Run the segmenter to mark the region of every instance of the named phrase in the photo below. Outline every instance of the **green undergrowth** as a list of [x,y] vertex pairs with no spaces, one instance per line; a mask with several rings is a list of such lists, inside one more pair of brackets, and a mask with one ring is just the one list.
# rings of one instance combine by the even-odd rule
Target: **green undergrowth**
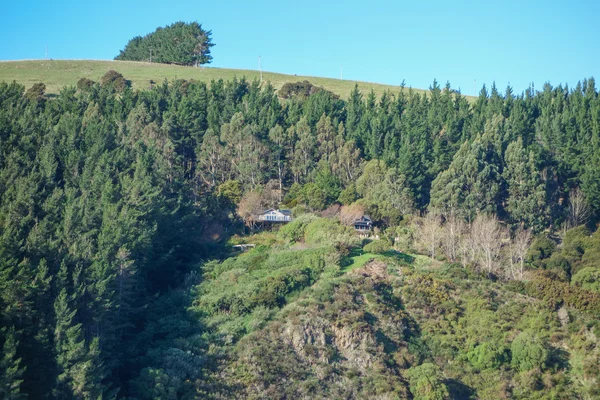
[[[547,289],[534,283],[494,280],[471,269],[393,250],[368,252],[357,246],[347,230],[333,222],[314,217],[306,217],[276,234],[264,233],[249,237],[247,243],[257,243],[255,248],[222,261],[212,261],[203,266],[204,281],[196,287],[191,311],[205,328],[204,341],[211,344],[206,368],[195,384],[196,393],[208,398],[393,398],[530,399],[595,398],[600,395],[600,340],[600,325],[589,307],[580,306],[574,299],[579,292],[563,290],[564,303],[547,302],[539,292]],[[358,273],[371,260],[379,261]]]
[[302,250],[276,250],[261,245],[249,251],[221,262],[213,261],[203,265],[205,280],[196,290],[196,299],[192,309],[207,321],[207,325],[215,329],[215,333],[222,333],[227,336],[238,338],[252,330],[254,326],[260,325],[260,319],[270,315],[269,310],[279,309],[305,288],[313,284],[323,275],[335,276],[339,271],[337,254],[331,247],[325,247]]
[[[251,251],[226,260],[205,265],[205,281],[198,287],[193,308],[211,333],[211,343],[221,343],[222,359],[211,372],[222,379],[217,387],[199,384],[199,391],[209,397],[279,398],[292,397],[337,397],[358,398],[372,395],[388,398],[420,397],[421,390],[437,393],[443,398],[487,399],[508,398],[594,398],[600,388],[596,379],[600,355],[598,322],[589,314],[571,308],[559,314],[556,308],[527,295],[525,285],[490,280],[480,274],[453,264],[427,262],[426,257],[390,252],[382,254],[367,253],[355,247],[342,258],[335,248],[328,246],[304,249],[258,246]],[[352,273],[374,259],[385,264],[385,274]],[[433,377],[428,381],[423,374]]]
[[341,272],[346,273],[362,267],[370,261],[378,259],[397,262],[401,264],[411,264],[415,262],[419,256],[416,256],[391,250],[378,254],[364,251],[363,249],[355,248],[350,251],[348,255],[342,258],[340,263],[341,267]]

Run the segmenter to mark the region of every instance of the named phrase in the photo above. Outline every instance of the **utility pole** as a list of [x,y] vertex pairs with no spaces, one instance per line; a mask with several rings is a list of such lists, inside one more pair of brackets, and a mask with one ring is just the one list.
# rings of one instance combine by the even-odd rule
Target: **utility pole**
[[46,45],[45,50],[45,59],[48,60],[48,45]]
[[260,74],[260,83],[262,84],[263,77],[262,76],[261,62],[261,58],[259,54],[258,59],[258,66]]

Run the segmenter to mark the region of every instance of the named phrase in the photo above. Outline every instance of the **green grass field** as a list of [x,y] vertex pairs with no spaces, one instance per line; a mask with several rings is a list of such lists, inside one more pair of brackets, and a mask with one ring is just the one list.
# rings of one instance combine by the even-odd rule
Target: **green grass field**
[[[27,88],[38,82],[45,83],[48,94],[57,94],[64,86],[75,85],[79,79],[85,77],[96,81],[108,71],[112,69],[117,71],[132,82],[132,87],[139,90],[148,88],[150,80],[159,83],[165,80],[186,79],[207,82],[220,79],[229,80],[235,77],[240,78],[244,77],[249,80],[259,79],[259,71],[215,68],[198,68],[143,62],[116,61],[70,60],[34,60],[32,61],[6,61],[0,62],[0,81],[12,82],[13,80],[23,85]],[[347,98],[356,83],[365,95],[373,89],[377,96],[388,90],[395,94],[401,90],[400,86],[395,86],[364,82],[326,78],[300,76],[263,72],[263,81],[269,81],[278,90],[284,83],[308,80],[313,84],[329,90],[343,98]],[[416,89],[419,93],[424,91]]]

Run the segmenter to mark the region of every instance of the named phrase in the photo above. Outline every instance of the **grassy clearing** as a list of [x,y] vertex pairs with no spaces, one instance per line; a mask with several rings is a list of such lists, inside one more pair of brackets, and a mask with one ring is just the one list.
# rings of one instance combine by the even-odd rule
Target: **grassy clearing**
[[[57,94],[63,87],[76,84],[79,79],[84,77],[96,81],[108,71],[112,69],[118,71],[128,80],[132,82],[132,87],[139,90],[146,89],[150,87],[149,80],[159,83],[165,80],[192,79],[208,83],[213,80],[223,79],[227,80],[244,77],[251,81],[260,77],[259,71],[216,68],[198,68],[143,62],[116,61],[76,60],[33,60],[29,61],[8,61],[0,62],[0,81],[12,82],[14,80],[28,88],[35,83],[42,82],[47,85],[47,94]],[[331,91],[343,98],[347,98],[356,82],[364,95],[373,90],[378,97],[387,90],[396,93],[402,89],[398,86],[386,85],[381,84],[328,78],[310,77],[263,72],[263,81],[269,81],[277,89],[281,88],[285,83],[307,80],[316,85]],[[423,90],[414,89],[418,92],[423,92]]]
[[350,272],[363,266],[372,259],[376,259],[382,257],[381,255],[373,253],[364,253],[359,249],[355,249],[343,260],[342,265],[341,272],[345,273]]
[[393,250],[380,254],[365,252],[361,248],[356,248],[351,250],[349,254],[341,260],[341,272],[344,273],[350,272],[356,269],[360,268],[373,259],[386,258],[391,258],[399,262],[412,265],[418,269],[424,269],[431,266],[433,260],[425,256],[419,255],[414,255],[403,253]]

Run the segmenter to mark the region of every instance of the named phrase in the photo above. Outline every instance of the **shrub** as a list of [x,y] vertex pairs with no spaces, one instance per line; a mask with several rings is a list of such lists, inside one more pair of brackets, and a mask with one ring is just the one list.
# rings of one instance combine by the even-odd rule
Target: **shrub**
[[430,363],[424,363],[424,364],[411,368],[406,371],[406,374],[409,380],[410,390],[413,395],[415,400],[443,400],[449,398],[449,392],[443,381],[443,377],[440,369],[437,365]]
[[568,259],[572,261],[576,261],[580,260],[585,250],[585,244],[590,234],[589,229],[585,226],[581,226],[570,229],[566,233],[563,241],[562,252]]
[[374,240],[363,247],[363,251],[371,253],[380,254],[387,252],[391,250],[391,246],[387,241],[383,240]]
[[542,266],[542,263],[539,262],[550,257],[556,248],[556,243],[550,239],[544,236],[540,236],[534,241],[529,249],[526,257],[527,261],[537,265],[538,266]]
[[552,254],[552,256],[545,261],[545,268],[554,272],[559,276],[562,281],[568,281],[571,272],[570,269],[570,264],[568,260],[560,253],[557,252]]
[[321,218],[313,221],[306,227],[305,234],[305,242],[309,244],[318,245],[329,245],[334,246],[339,250],[343,252],[347,251],[349,248],[358,246],[361,240],[355,234],[353,229],[341,225],[336,221],[329,219]]
[[585,252],[582,257],[581,262],[582,268],[587,267],[593,267],[600,268],[600,229],[598,229],[591,237],[587,239],[585,247]]
[[82,91],[84,91],[90,89],[95,83],[93,80],[89,79],[84,77],[84,78],[79,79],[77,83],[77,88]]
[[600,269],[592,267],[587,267],[578,271],[572,278],[571,283],[575,285],[584,289],[600,293]]
[[45,92],[46,88],[45,84],[41,83],[35,83],[33,86],[26,91],[25,96],[26,97],[30,100],[34,101],[35,100],[44,100],[45,98]]
[[305,99],[312,95],[321,91],[329,92],[332,96],[337,97],[337,96],[321,87],[313,86],[309,81],[305,80],[304,81],[294,82],[289,82],[284,84],[278,92],[278,96],[282,98],[287,99],[297,97],[301,99]]
[[123,76],[123,75],[113,70],[109,70],[106,74],[101,77],[100,82],[103,87],[109,87],[113,88],[116,92],[122,92],[130,84]]
[[336,203],[331,205],[321,212],[321,216],[325,218],[334,218],[338,216],[340,212],[340,205]]
[[544,368],[548,359],[549,353],[541,339],[531,332],[525,331],[519,334],[513,341],[511,345],[511,351],[512,359],[511,363],[514,368],[521,372],[529,371],[535,368],[542,370]]
[[563,305],[576,308],[580,310],[592,312],[600,312],[600,294],[580,287],[571,285],[567,283],[547,278],[542,275],[538,275],[535,279],[526,283],[526,288],[527,294],[542,300],[548,305],[553,308]]
[[480,371],[487,369],[496,369],[508,360],[507,349],[503,346],[494,342],[485,342],[474,347],[467,355],[467,358],[473,367]]
[[320,218],[313,214],[304,214],[294,219],[289,223],[281,227],[278,234],[280,238],[289,242],[297,242],[304,238],[304,234],[306,230],[306,226],[316,220]]

